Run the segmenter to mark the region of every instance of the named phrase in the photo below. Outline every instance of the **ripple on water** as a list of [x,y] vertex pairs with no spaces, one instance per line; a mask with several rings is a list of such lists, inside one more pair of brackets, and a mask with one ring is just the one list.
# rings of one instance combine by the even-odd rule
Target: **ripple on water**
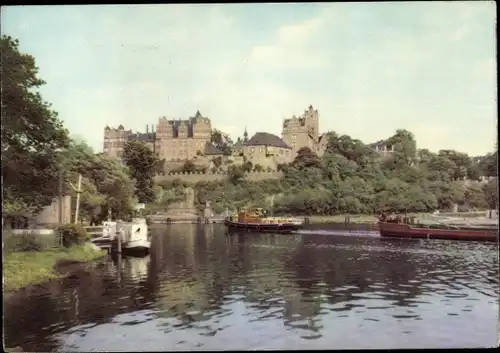
[[150,259],[131,261],[124,258],[122,276],[119,280],[116,266],[111,262],[95,269],[85,285],[69,281],[57,290],[6,305],[4,315],[7,346],[21,346],[26,350],[64,351],[69,350],[89,351],[146,350],[295,349],[436,348],[487,346],[496,340],[495,326],[498,318],[498,269],[497,248],[460,242],[403,241],[345,236],[303,234],[299,237],[247,233],[244,237],[225,235],[220,227],[210,225],[206,227],[173,226],[153,236],[154,245]]

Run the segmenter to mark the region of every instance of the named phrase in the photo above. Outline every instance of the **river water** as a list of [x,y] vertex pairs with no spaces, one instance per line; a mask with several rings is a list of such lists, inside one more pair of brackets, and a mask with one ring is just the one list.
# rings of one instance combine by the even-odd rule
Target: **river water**
[[88,265],[92,272],[84,278],[68,278],[37,294],[12,298],[4,303],[4,330],[6,347],[20,346],[26,351],[135,351],[257,349],[363,349],[477,347],[497,346],[499,310],[498,245],[492,244],[430,240],[381,239],[372,233],[333,234],[329,232],[282,235],[244,233],[227,235],[222,225],[173,225],[153,230],[151,255],[143,258],[108,259],[97,265]]

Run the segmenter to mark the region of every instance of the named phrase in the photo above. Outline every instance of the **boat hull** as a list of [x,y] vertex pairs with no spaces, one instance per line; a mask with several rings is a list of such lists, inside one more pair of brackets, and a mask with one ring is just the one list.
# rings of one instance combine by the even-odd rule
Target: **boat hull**
[[274,223],[252,223],[236,222],[225,219],[224,223],[228,229],[243,230],[258,232],[267,233],[289,233],[301,229],[304,225],[297,223],[280,223],[282,224]]
[[498,241],[498,229],[493,230],[479,229],[463,229],[459,228],[455,229],[451,228],[427,228],[419,226],[414,226],[402,223],[379,222],[378,225],[380,234],[382,237],[403,238],[432,239],[457,240],[472,241],[487,241],[494,242]]
[[[126,242],[121,245],[121,252],[126,255],[145,255],[149,254],[151,244],[150,241],[140,239],[138,240]],[[116,252],[117,250],[117,240],[113,241],[111,251]]]

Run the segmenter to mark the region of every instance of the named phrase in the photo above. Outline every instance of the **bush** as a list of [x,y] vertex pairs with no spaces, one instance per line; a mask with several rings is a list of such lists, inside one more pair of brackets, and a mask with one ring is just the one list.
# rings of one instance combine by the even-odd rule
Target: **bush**
[[43,250],[43,245],[41,240],[36,236],[38,235],[28,232],[21,234],[14,234],[10,233],[6,234],[3,234],[4,248],[6,252],[34,252]]
[[62,242],[64,247],[70,247],[73,245],[80,245],[84,243],[89,240],[90,240],[90,236],[86,232],[82,225],[78,224],[67,224],[59,227],[58,229],[59,233],[62,238]]

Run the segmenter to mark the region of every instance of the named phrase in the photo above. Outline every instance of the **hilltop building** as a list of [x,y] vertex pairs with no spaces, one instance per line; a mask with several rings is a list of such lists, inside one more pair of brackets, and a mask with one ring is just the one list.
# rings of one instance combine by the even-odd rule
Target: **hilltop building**
[[[210,159],[223,155],[211,142],[212,129],[211,120],[197,111],[194,116],[184,120],[160,117],[156,125],[156,132],[153,126],[150,132],[147,125],[145,133],[134,133],[120,125],[116,128],[105,126],[103,152],[108,155],[119,158],[123,157],[123,149],[126,142],[131,140],[142,141],[158,154],[159,158],[169,162],[178,162],[188,160],[197,160]],[[279,164],[291,162],[300,148],[308,147],[318,155],[322,155],[326,147],[326,140],[325,135],[319,135],[319,111],[311,106],[299,117],[294,116],[283,121],[282,138],[266,132],[257,132],[250,140],[246,128],[242,140],[240,137],[233,146],[233,162],[242,163],[244,158],[250,161],[255,165],[259,164],[265,168],[275,169]]]
[[302,115],[298,117],[294,115],[290,118],[284,120],[282,132],[283,141],[292,148],[292,151],[294,156],[300,148],[307,147],[320,156],[323,154],[326,147],[326,140],[325,135],[319,133],[319,114],[317,109],[313,109],[312,105],[307,108]]
[[368,146],[372,148],[383,157],[390,156],[393,152],[393,146],[390,144],[388,139],[384,140],[380,140],[374,143],[368,144]]
[[171,120],[164,117],[160,118],[156,126],[156,131],[149,132],[147,127],[146,133],[134,133],[130,130],[125,130],[122,124],[117,128],[111,128],[107,125],[104,130],[104,153],[110,156],[121,158],[123,154],[123,149],[126,142],[132,140],[136,140],[144,142],[163,159],[170,161],[189,160],[198,155],[203,155],[207,152],[214,153],[210,143],[212,130],[210,119],[203,117],[198,110],[194,117],[184,120]]
[[244,157],[255,165],[261,165],[263,168],[268,169],[277,170],[278,165],[292,162],[294,156],[291,147],[286,144],[282,139],[275,135],[264,132],[258,132],[246,142],[242,143],[241,149]]

